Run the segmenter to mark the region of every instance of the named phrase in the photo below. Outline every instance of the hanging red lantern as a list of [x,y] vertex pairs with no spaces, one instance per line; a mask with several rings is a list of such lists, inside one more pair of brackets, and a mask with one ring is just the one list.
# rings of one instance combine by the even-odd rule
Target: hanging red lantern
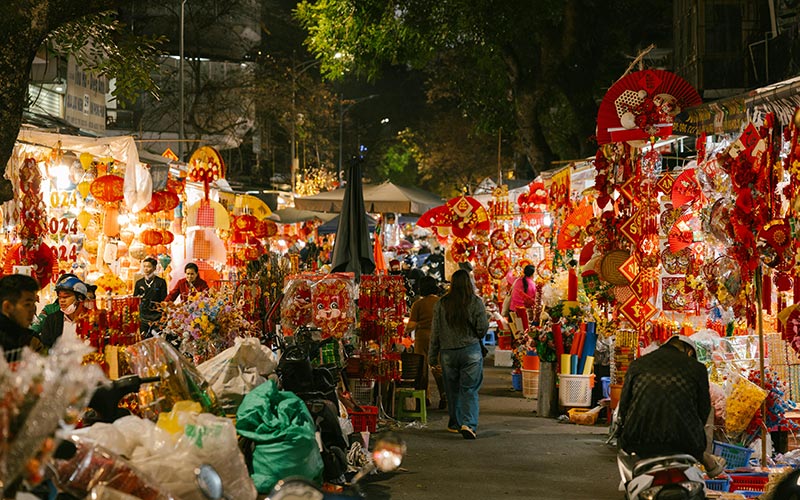
[[233,223],[234,226],[237,230],[245,232],[253,231],[258,223],[258,219],[252,215],[247,214],[243,214],[235,217]]
[[156,213],[164,210],[165,201],[164,196],[162,192],[153,192],[150,203],[141,210],[147,213]]
[[95,179],[90,186],[90,192],[95,199],[104,203],[113,203],[123,200],[124,196],[124,179],[116,175],[104,175]]
[[266,224],[264,224],[264,221],[258,221],[255,225],[253,230],[253,235],[257,238],[263,238],[267,236],[268,229]]
[[161,194],[163,198],[163,206],[162,210],[166,211],[173,210],[179,205],[180,201],[178,194],[170,191],[162,191]]
[[108,206],[103,213],[103,233],[109,237],[116,237],[120,234],[119,215],[119,209],[115,206]]
[[231,241],[234,243],[246,243],[248,238],[247,237],[247,236],[243,231],[233,230],[231,233]]
[[148,229],[143,231],[139,237],[140,241],[146,245],[151,246],[156,246],[162,244],[162,235],[161,231],[156,230],[152,229]]
[[174,240],[174,236],[173,233],[167,230],[162,230],[161,232],[160,230],[161,238],[161,245],[167,245],[171,244]]
[[246,260],[250,261],[257,260],[259,257],[259,250],[257,247],[253,246],[248,246],[245,248],[244,255]]

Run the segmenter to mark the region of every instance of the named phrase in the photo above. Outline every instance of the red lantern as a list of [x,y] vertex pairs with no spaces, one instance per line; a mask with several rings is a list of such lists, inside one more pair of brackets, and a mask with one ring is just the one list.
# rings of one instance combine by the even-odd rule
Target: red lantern
[[149,229],[142,232],[139,238],[142,243],[149,246],[156,246],[162,244],[162,232],[157,230]]
[[177,194],[173,192],[169,191],[162,191],[161,194],[163,198],[163,206],[162,210],[166,211],[173,210],[177,207],[180,202],[180,200]]
[[258,223],[258,221],[253,215],[245,214],[243,215],[235,216],[233,223],[234,226],[237,230],[245,232],[253,231]]
[[258,221],[255,226],[253,230],[253,235],[257,238],[263,238],[267,236],[268,229],[266,224],[262,221]]
[[234,243],[240,244],[242,243],[246,243],[248,238],[244,232],[236,230],[233,230],[231,234],[231,241]]
[[174,241],[174,237],[173,233],[167,230],[163,230],[160,232],[161,236],[161,245],[168,245],[170,244]]
[[146,206],[142,210],[147,213],[156,213],[164,210],[165,201],[162,192],[152,192],[151,202]]
[[95,179],[90,186],[90,192],[95,199],[104,203],[112,203],[120,201],[124,198],[124,179],[116,175],[104,175]]
[[245,248],[244,255],[246,260],[251,261],[255,260],[259,258],[259,250],[257,247],[253,246],[248,246]]
[[186,179],[185,177],[181,177],[176,180],[168,179],[167,184],[167,190],[178,195],[182,194],[185,190],[185,185]]

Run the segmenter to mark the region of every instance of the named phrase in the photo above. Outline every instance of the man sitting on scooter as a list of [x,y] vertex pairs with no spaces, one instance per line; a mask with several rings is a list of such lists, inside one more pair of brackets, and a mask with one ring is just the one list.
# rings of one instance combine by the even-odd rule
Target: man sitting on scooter
[[705,465],[708,476],[713,477],[720,473],[724,466],[724,461],[706,452],[711,439],[704,428],[711,411],[708,375],[705,366],[697,361],[695,343],[687,337],[675,335],[659,348],[631,363],[625,379],[619,404],[620,448],[643,458],[672,454],[690,454]]

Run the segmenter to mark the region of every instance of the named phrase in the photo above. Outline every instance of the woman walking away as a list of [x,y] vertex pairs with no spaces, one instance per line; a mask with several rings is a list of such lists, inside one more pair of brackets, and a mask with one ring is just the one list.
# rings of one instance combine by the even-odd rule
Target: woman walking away
[[[438,284],[434,277],[424,276],[420,280],[419,290],[422,297],[412,304],[406,331],[414,331],[414,352],[421,354],[425,357],[423,374],[421,383],[427,392],[429,385],[429,354],[433,313],[435,305],[439,299],[437,295],[438,289]],[[438,409],[445,409],[447,400],[439,365],[436,370],[432,370],[440,398]]]
[[449,419],[448,430],[452,432],[460,432],[465,439],[475,439],[478,424],[479,408],[478,391],[483,381],[483,359],[480,340],[485,334],[488,328],[488,321],[485,308],[481,299],[475,293],[468,271],[458,270],[452,275],[450,291],[434,306],[429,362],[433,366],[438,365],[440,352],[448,404]]

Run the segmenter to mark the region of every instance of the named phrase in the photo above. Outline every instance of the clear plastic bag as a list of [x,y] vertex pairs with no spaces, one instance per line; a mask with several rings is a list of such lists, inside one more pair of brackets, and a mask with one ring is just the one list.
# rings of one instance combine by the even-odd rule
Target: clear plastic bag
[[756,412],[767,397],[768,392],[738,373],[732,372],[728,373],[729,387],[729,392],[726,403],[725,431],[729,434],[733,434],[743,432],[748,426],[752,420]]

